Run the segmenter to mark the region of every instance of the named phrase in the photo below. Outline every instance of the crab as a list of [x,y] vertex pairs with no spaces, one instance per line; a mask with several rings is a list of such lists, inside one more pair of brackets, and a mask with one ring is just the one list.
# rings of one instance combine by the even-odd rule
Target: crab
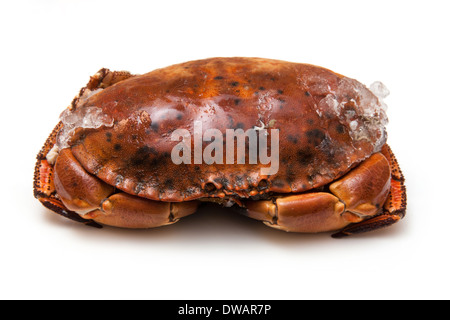
[[[102,69],[94,75],[63,113],[38,155],[34,176],[34,196],[47,208],[65,217],[94,227],[111,226],[129,228],[150,228],[173,224],[182,218],[196,212],[200,204],[208,202],[228,207],[279,230],[307,233],[332,232],[335,238],[374,230],[394,224],[404,217],[406,209],[406,192],[403,175],[393,153],[387,144],[385,90],[370,90],[357,81],[318,66],[269,59],[236,57],[232,58],[214,58],[182,63],[139,75]],[[193,134],[195,121],[201,122],[204,129],[213,128],[225,134],[228,129],[275,129],[279,135],[279,169],[274,173],[263,173],[263,163],[174,163],[172,155],[177,142],[170,135],[179,128]]]

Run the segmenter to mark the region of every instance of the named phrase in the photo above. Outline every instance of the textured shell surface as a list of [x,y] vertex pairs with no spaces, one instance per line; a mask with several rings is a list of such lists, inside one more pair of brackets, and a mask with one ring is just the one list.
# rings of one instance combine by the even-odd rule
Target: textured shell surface
[[[368,89],[357,81],[317,66],[258,58],[212,58],[179,64],[131,77],[104,89],[91,92],[74,107],[65,111],[61,119],[66,128],[71,128],[70,132],[62,130],[59,136],[59,148],[70,147],[74,155],[87,171],[104,181],[128,193],[155,200],[170,201],[182,201],[210,197],[249,197],[252,191],[263,193],[300,193],[323,186],[342,176],[359,163],[381,149],[386,140],[385,126],[387,121],[383,103]],[[195,121],[201,121],[203,130],[218,129],[225,135],[227,129],[250,129],[261,126],[279,130],[279,171],[272,175],[261,175],[261,164],[174,164],[170,153],[178,142],[171,140],[171,133],[178,129],[186,129],[193,135]]]

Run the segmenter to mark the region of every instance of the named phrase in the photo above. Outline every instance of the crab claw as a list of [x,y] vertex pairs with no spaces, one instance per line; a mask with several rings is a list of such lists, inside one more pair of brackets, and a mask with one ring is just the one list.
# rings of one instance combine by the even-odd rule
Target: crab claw
[[330,185],[330,191],[346,204],[346,210],[361,216],[372,216],[379,213],[389,193],[391,185],[391,173],[388,160],[380,153],[376,153],[341,179],[335,182]]
[[55,189],[61,200],[67,209],[83,214],[98,208],[103,200],[113,193],[114,187],[105,183],[96,177],[88,173],[75,158],[69,149],[63,149],[59,154],[55,163],[54,180]]
[[339,229],[344,227],[349,223],[343,215],[346,206],[336,197],[328,193],[314,193],[295,195],[279,198],[274,201],[254,201],[246,203],[247,211],[248,216],[262,221],[267,225],[274,228],[290,232],[304,232],[308,233],[329,231]]
[[134,196],[124,193],[119,193],[111,196],[103,201],[99,210],[93,211],[83,217],[87,219],[92,219],[101,224],[126,228],[150,228],[172,224],[176,222],[183,217],[195,213],[200,202],[196,201],[179,202],[179,203],[156,201],[151,200]]
[[245,203],[247,210],[246,214],[250,217],[261,220],[268,226],[286,231],[313,233],[339,230],[353,223],[359,223],[376,215],[383,210],[383,206],[388,196],[391,185],[391,174],[389,162],[380,152],[373,155],[343,177],[330,185],[330,193],[324,192],[316,192],[280,197],[270,201],[249,201]]

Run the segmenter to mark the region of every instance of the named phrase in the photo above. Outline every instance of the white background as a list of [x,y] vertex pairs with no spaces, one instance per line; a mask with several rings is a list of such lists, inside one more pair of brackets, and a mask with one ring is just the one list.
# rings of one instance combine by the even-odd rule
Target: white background
[[[7,299],[281,299],[448,299],[450,283],[449,230],[450,225],[448,155],[450,63],[448,1],[232,1],[2,1],[0,6],[1,164],[0,298]],[[63,219],[42,207],[32,196],[32,178],[36,155],[58,119],[59,114],[94,73],[102,67],[141,73],[180,62],[216,56],[255,56],[318,64],[368,84],[377,80],[383,81],[392,92],[386,101],[389,106],[389,142],[395,152],[407,179],[408,195],[408,216],[393,228],[341,240],[330,239],[329,235],[308,235],[290,234],[271,229],[256,221],[222,210],[206,209],[172,226],[153,230],[135,231],[106,228],[99,230]]]

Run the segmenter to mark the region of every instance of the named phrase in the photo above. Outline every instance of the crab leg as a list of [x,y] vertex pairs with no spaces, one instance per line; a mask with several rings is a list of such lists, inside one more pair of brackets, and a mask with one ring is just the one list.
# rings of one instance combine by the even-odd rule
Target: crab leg
[[[93,221],[84,219],[77,213],[67,208],[56,194],[54,182],[54,166],[48,162],[46,158],[48,154],[55,144],[57,134],[64,127],[61,121],[55,127],[37,156],[37,160],[34,175],[34,183],[33,187],[34,195],[45,207],[69,219],[94,227],[101,228],[101,226]],[[103,89],[121,81],[134,76],[127,72],[115,72],[105,68],[98,71],[95,75],[91,77],[87,85],[81,89],[78,95],[72,101],[70,108],[76,108],[85,91],[90,90]]]
[[279,229],[287,231],[312,233],[317,232],[332,231],[341,229],[352,223],[359,223],[378,214],[386,200],[390,187],[390,167],[388,161],[382,154],[378,153],[369,158],[342,178],[330,185],[331,193],[319,192],[280,197],[270,201],[250,201],[245,203],[247,210],[247,215],[258,220],[263,220],[266,225]]
[[88,173],[75,158],[69,148],[62,150],[58,156],[54,168],[54,183],[56,191],[66,208],[81,214],[89,212],[98,208],[103,200],[114,192],[114,187],[105,183],[96,177]]
[[114,194],[114,187],[107,184],[96,177],[88,173],[75,158],[69,149],[64,149],[59,154],[54,167],[54,183],[55,189],[58,195],[65,207],[80,214],[85,219],[91,219],[102,224],[127,228],[149,228],[171,224],[178,221],[180,218],[193,213],[197,210],[198,205],[197,201],[174,203],[169,202],[155,201],[130,195],[122,192]]
[[87,220],[82,218],[79,214],[66,208],[60,199],[56,197],[52,175],[52,168],[47,160],[40,160],[36,166],[35,173],[39,178],[40,183],[35,183],[35,197],[47,208],[69,219],[86,224],[87,225],[99,228],[101,228],[101,226],[91,220]]
[[261,220],[267,225],[274,228],[290,232],[321,232],[334,230],[343,228],[348,224],[347,220],[342,217],[346,206],[336,197],[328,193],[311,193],[278,198],[274,201],[262,201],[246,202],[247,211],[249,217]]
[[34,175],[34,183],[33,187],[34,195],[44,206],[58,214],[74,221],[80,222],[92,227],[101,228],[101,226],[92,220],[86,220],[81,217],[77,213],[67,209],[61,201],[56,195],[54,181],[53,166],[47,161],[46,157],[47,155],[54,145],[57,133],[62,128],[62,124],[60,121],[54,129],[46,141],[43,147],[37,156],[37,160]]
[[380,152],[373,155],[359,166],[340,179],[330,185],[330,191],[340,199],[346,203],[346,210],[361,216],[372,216],[379,213],[389,193],[390,187],[390,169],[389,162]]
[[367,220],[349,226],[332,236],[335,238],[340,238],[355,234],[366,232],[389,226],[401,220],[405,216],[406,208],[406,188],[404,184],[405,180],[397,161],[389,146],[385,145],[381,152],[389,162],[391,170],[391,186],[388,198],[384,204],[382,214]]
[[113,194],[114,188],[88,173],[75,158],[69,149],[65,149],[60,152],[53,166],[47,161],[46,156],[52,147],[57,133],[61,127],[59,123],[48,139],[38,156],[34,177],[34,195],[47,208],[67,218],[90,226],[101,227],[98,223],[129,228],[147,228],[171,224],[176,222],[181,218],[195,212],[199,204],[198,200],[194,201],[175,203],[154,201],[133,196],[123,193]]
[[179,202],[179,203],[155,201],[134,196],[124,193],[119,193],[111,196],[103,201],[99,210],[92,211],[84,216],[84,218],[91,219],[102,224],[119,227],[128,228],[150,228],[172,224],[176,222],[183,217],[192,214],[197,210],[199,203],[198,201]]

